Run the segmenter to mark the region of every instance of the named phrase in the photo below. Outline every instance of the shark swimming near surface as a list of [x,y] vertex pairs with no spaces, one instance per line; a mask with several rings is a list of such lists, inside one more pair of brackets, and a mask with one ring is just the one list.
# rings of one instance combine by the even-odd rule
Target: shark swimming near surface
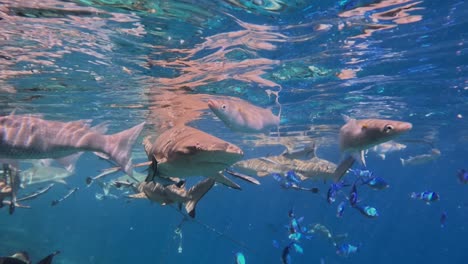
[[334,176],[335,182],[339,181],[341,178],[353,164],[355,160],[357,160],[366,167],[364,155],[364,151],[374,146],[391,140],[412,129],[412,123],[407,122],[383,119],[365,119],[357,120],[344,115],[345,122],[347,123],[340,128],[339,139],[340,151],[346,155],[345,159],[338,165]]
[[236,98],[223,99],[213,98],[208,101],[208,105],[212,112],[230,128],[234,131],[253,133],[266,132],[269,130],[278,126],[280,122],[280,118],[272,113],[270,109],[265,109],[254,105],[246,101]]
[[[148,160],[152,161],[152,165],[149,167],[147,181],[154,181],[156,177],[169,178],[173,177],[180,178],[184,178],[196,176],[201,176],[214,179],[215,181],[235,189],[240,189],[240,186],[229,179],[220,172],[242,158],[244,152],[237,146],[200,130],[188,126],[182,125],[171,128],[164,132],[153,142],[147,137],[144,141],[145,150],[148,156]],[[157,164],[157,173],[154,171]]]
[[26,115],[16,115],[13,114],[0,117],[0,159],[31,159],[62,158],[83,151],[91,151],[100,153],[114,161],[120,166],[122,170],[131,176],[132,170],[131,149],[144,126],[144,122],[130,129],[111,135],[104,135],[103,132],[106,128],[105,124],[94,127],[89,127],[90,120],[81,120],[69,122],[65,122],[46,120],[38,117]]

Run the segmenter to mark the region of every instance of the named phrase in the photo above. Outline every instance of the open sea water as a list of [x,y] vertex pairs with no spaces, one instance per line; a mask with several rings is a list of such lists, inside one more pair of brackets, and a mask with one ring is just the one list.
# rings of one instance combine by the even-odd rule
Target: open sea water
[[[28,251],[34,262],[55,250],[61,251],[53,263],[73,264],[82,263],[235,263],[235,254],[242,251],[248,263],[281,263],[282,251],[288,243],[288,212],[292,209],[303,226],[323,225],[342,244],[359,245],[359,251],[344,257],[337,254],[337,248],[325,234],[317,232],[299,241],[303,254],[291,249],[290,263],[467,263],[468,211],[468,186],[457,181],[457,171],[468,167],[467,153],[468,143],[468,6],[466,1],[356,0],[325,1],[237,0],[212,1],[100,0],[42,1],[0,0],[0,111],[4,116],[15,110],[17,114],[40,114],[44,119],[66,121],[91,118],[94,125],[109,121],[109,133],[116,133],[146,120],[146,125],[133,150],[134,163],[147,161],[141,141],[148,135],[157,135],[175,123],[185,123],[240,146],[246,159],[280,154],[285,146],[264,144],[259,135],[233,132],[212,114],[206,103],[210,95],[235,96],[281,115],[280,134],[299,143],[312,139],[318,142],[317,156],[338,163],[342,157],[338,145],[339,128],[344,124],[342,114],[357,118],[385,118],[412,122],[413,130],[398,139],[407,148],[388,154],[384,161],[372,152],[367,153],[367,168],[387,181],[391,187],[380,191],[358,185],[359,203],[375,207],[380,214],[376,219],[367,218],[347,205],[342,218],[336,217],[336,206],[347,198],[350,188],[346,186],[332,205],[325,200],[331,181],[304,182],[321,190],[318,194],[281,188],[272,177],[261,177],[259,186],[236,180],[242,187],[241,192],[218,184],[198,203],[196,220],[187,220],[177,229],[184,217],[177,209],[143,200],[130,200],[117,190],[102,199],[100,184],[86,185],[85,178],[113,165],[87,152],[78,161],[75,174],[66,179],[67,184],[57,184],[46,194],[26,203],[31,209],[17,208],[12,216],[6,207],[0,210],[0,255],[8,255],[21,250]],[[429,153],[432,148],[440,149],[440,157],[420,165],[402,165],[400,159]],[[436,191],[441,199],[430,204],[410,198],[411,192]],[[80,189],[55,207],[50,203],[76,187]],[[20,190],[21,195],[48,184],[44,183]],[[440,220],[443,211],[448,215],[443,228]],[[24,163],[22,169],[32,165]]]

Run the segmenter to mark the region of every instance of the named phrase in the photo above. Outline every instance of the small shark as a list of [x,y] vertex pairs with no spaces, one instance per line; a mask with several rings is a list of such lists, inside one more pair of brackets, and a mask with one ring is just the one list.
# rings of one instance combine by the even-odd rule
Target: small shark
[[441,153],[439,149],[433,148],[430,153],[426,154],[423,154],[415,156],[410,156],[410,157],[406,159],[400,158],[402,166],[413,165],[419,165],[427,163],[432,161],[440,157]]
[[93,128],[89,126],[90,120],[83,120],[68,122],[50,121],[37,117],[25,115],[16,115],[13,114],[0,117],[0,159],[31,159],[62,158],[83,151],[91,151],[101,153],[117,163],[123,171],[131,175],[132,171],[131,150],[133,144],[139,135],[145,123],[144,122],[134,127],[116,134],[110,135],[104,135],[102,131],[106,130],[106,125],[101,124]]
[[280,118],[272,113],[271,110],[258,107],[249,103],[249,102],[236,98],[230,99],[212,99],[208,100],[208,105],[215,115],[220,119],[230,128],[234,131],[254,133],[262,132],[266,132],[272,128],[277,127],[280,122]]
[[34,185],[40,183],[49,182],[51,181],[66,184],[65,179],[74,174],[74,173],[67,170],[68,169],[58,167],[50,166],[44,167],[46,166],[34,166],[24,171],[20,172],[20,177],[22,185]]
[[[24,252],[19,252],[14,254],[11,256],[0,257],[0,264],[32,264],[32,262],[29,257],[27,253],[23,251]],[[51,264],[55,256],[61,252],[59,251],[55,251],[38,262],[37,264]]]
[[373,147],[368,150],[370,150],[374,152],[383,160],[385,160],[387,152],[388,153],[402,150],[406,148],[406,145],[396,142],[392,140],[392,141],[382,143]]
[[283,174],[292,170],[299,176],[301,180],[311,179],[314,180],[324,180],[331,179],[336,169],[336,164],[323,159],[318,158],[316,155],[316,148],[314,144],[311,148],[312,151],[308,148],[304,150],[311,159],[305,160],[294,158],[300,156],[299,152],[294,154],[287,152],[277,156],[263,157],[240,161],[232,165],[232,168],[236,171],[247,174],[254,175],[261,177],[269,175],[272,173],[278,173]]
[[[148,170],[148,176],[146,181],[154,181],[156,177],[169,178],[173,177],[184,178],[195,176],[202,176],[213,179],[218,182],[235,189],[239,189],[241,187],[220,173],[223,170],[242,158],[244,152],[237,146],[199,130],[185,125],[180,125],[163,132],[152,144],[148,136],[144,141],[145,150],[149,159],[152,163]],[[157,165],[157,174],[155,169]]]
[[341,152],[347,154],[347,156],[338,166],[334,176],[335,181],[339,181],[346,172],[353,164],[355,160],[357,160],[366,167],[364,155],[364,151],[374,146],[391,140],[412,129],[412,124],[407,122],[382,119],[365,119],[359,120],[351,118],[347,116],[343,116],[346,122],[346,124],[341,127],[339,135],[339,141]]
[[164,186],[161,184],[154,182],[144,182],[140,183],[136,186],[137,194],[128,196],[131,198],[146,198],[154,202],[156,202],[162,205],[174,204],[175,203],[179,204],[179,208],[183,204],[185,204],[185,209],[189,216],[193,218],[195,217],[195,209],[198,202],[214,185],[215,181],[214,179],[208,178],[195,185],[188,190],[185,189],[185,182],[179,186],[175,184]]

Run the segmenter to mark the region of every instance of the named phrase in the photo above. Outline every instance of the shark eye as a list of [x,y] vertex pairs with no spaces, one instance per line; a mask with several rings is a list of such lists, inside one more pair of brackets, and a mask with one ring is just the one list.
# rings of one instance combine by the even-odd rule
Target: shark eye
[[385,125],[384,132],[387,133],[391,132],[394,128],[392,125]]
[[220,107],[222,107],[222,109],[226,109],[228,107],[224,104]]

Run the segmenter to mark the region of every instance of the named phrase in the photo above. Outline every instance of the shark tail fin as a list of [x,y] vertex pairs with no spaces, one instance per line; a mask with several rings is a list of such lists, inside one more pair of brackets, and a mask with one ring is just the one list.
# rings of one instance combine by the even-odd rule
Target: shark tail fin
[[142,122],[142,123],[127,130],[108,136],[108,139],[105,145],[105,152],[109,155],[111,159],[117,163],[126,174],[132,177],[133,174],[132,165],[131,153],[132,147],[138,137],[144,126],[146,122]]
[[334,182],[339,182],[343,176],[347,173],[348,169],[351,168],[355,161],[355,158],[351,156],[347,156],[337,167],[332,177]]
[[43,259],[38,262],[37,264],[51,264],[54,257],[60,253],[60,251],[56,251],[51,254],[47,256]]
[[196,206],[197,204],[204,195],[214,186],[215,180],[210,178],[208,178],[192,187],[188,190],[188,195],[191,199],[185,204],[185,208],[189,216],[193,218],[195,217],[195,213]]
[[402,166],[403,166],[407,165],[405,164],[405,160],[402,158],[400,158],[400,159]]

